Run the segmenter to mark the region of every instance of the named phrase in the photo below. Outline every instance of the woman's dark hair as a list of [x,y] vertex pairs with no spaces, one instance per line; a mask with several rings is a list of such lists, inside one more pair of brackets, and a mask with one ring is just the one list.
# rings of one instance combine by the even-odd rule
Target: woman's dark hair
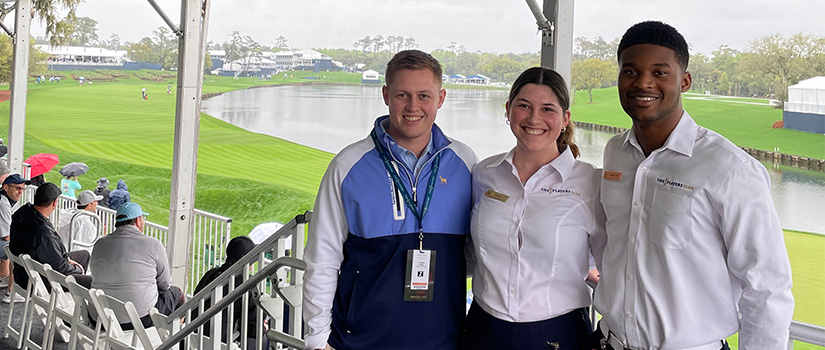
[[[530,84],[544,85],[549,87],[557,97],[561,108],[565,112],[569,110],[570,104],[570,98],[567,87],[563,77],[553,70],[545,67],[533,67],[526,70],[516,79],[511,88],[508,99],[508,104],[511,105],[515,97],[525,85]],[[558,149],[562,153],[568,146],[574,157],[578,158],[580,154],[578,147],[573,141],[574,131],[574,124],[571,119],[567,126],[557,140]]]

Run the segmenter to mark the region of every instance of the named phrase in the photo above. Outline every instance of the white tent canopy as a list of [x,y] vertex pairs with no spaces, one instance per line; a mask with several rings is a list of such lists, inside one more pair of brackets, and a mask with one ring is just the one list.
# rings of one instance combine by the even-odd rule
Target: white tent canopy
[[788,101],[785,105],[785,110],[792,112],[809,113],[825,115],[825,76],[820,76],[801,81],[797,84],[788,87]]

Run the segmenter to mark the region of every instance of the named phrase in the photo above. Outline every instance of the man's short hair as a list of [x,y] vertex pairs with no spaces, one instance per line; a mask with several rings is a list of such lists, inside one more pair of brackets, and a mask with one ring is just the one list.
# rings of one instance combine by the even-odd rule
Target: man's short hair
[[123,226],[131,225],[135,225],[139,217],[137,217],[135,218],[130,219],[123,221],[116,221],[115,224],[115,228],[117,228]]
[[427,69],[433,72],[433,75],[440,85],[442,80],[442,68],[440,62],[428,53],[418,50],[406,50],[397,53],[387,64],[385,75],[386,85],[390,85],[394,76],[397,71],[406,69],[411,70],[418,70]]
[[40,207],[45,207],[53,202],[60,196],[62,192],[57,185],[53,183],[47,182],[42,185],[38,187],[35,193],[33,201],[33,205]]
[[674,27],[659,21],[644,21],[636,24],[629,28],[622,37],[617,50],[617,57],[620,61],[622,52],[626,49],[632,46],[642,44],[652,44],[668,48],[674,51],[676,58],[682,69],[687,70],[689,59],[688,45],[683,37]]

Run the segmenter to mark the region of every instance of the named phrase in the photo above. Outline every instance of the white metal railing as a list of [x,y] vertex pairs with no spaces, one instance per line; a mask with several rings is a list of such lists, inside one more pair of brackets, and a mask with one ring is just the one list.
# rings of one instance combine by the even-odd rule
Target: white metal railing
[[[303,280],[303,267],[292,264],[280,269],[271,265],[280,258],[289,257],[302,261],[305,230],[311,218],[311,211],[296,217],[275,232],[199,292],[187,300],[185,304],[166,318],[166,324],[154,324],[174,334],[178,328],[183,330],[170,342],[166,342],[160,348],[169,348],[182,339],[188,339],[194,331],[200,336],[205,335],[203,323],[210,321],[208,332],[213,340],[220,339],[221,334],[231,334],[236,333],[240,335],[240,349],[244,350],[248,349],[247,337],[254,342],[250,347],[261,350],[267,348],[284,349],[283,345],[277,344],[267,347],[263,339],[277,339],[298,348],[303,343],[301,339],[303,326],[301,300]],[[264,333],[264,311],[258,306],[252,314],[248,313],[252,297],[247,290],[252,290],[258,295],[257,300],[266,305],[273,318],[268,320],[269,331]],[[222,317],[233,317],[236,307],[240,307],[240,319],[235,322],[226,322],[226,328],[221,327]],[[254,320],[255,330],[248,329],[250,319]],[[247,285],[239,285],[233,276],[237,276]],[[206,307],[207,298],[215,308]],[[234,290],[245,287],[251,287],[240,291]],[[291,242],[288,247],[286,243],[289,237]],[[275,271],[273,276],[268,275],[270,271]],[[259,271],[251,276],[250,272]]]
[[187,293],[193,293],[196,285],[205,272],[214,267],[222,265],[225,254],[225,248],[229,240],[232,219],[200,210],[195,209],[194,217],[191,222],[192,226],[190,238],[190,263],[188,275],[188,284],[186,290]]
[[[190,232],[190,268],[188,272],[187,284],[184,289],[191,294],[199,280],[207,270],[222,264],[225,253],[225,247],[228,242],[231,231],[231,218],[225,217],[204,211],[195,209],[194,218]],[[101,206],[97,206],[96,213],[100,219],[97,226],[99,238],[114,231],[116,210]],[[146,220],[143,234],[159,240],[166,247],[168,240],[169,227]],[[76,199],[62,195],[58,199],[57,207],[52,213],[49,218],[56,228],[59,220],[61,210],[76,209]],[[27,186],[18,205],[32,202],[37,186]]]
[[818,346],[825,347],[825,327],[797,321],[792,321],[790,328],[788,347],[789,350],[794,350],[794,341],[798,341]]

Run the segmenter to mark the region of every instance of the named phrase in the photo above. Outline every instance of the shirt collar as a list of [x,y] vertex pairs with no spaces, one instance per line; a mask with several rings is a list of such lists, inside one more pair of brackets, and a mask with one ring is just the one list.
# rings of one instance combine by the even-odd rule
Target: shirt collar
[[[388,133],[386,129],[389,124],[389,117],[381,118],[377,120],[375,127],[378,138],[380,140],[386,145],[390,145],[389,150],[398,157],[402,157],[407,152],[414,154],[409,150],[397,144],[397,143]],[[434,146],[433,140],[434,136],[432,131],[427,144],[421,156],[415,158],[428,159],[428,155],[432,153]]]
[[[562,181],[566,181],[571,173],[575,164],[575,159],[569,146],[560,154],[560,155],[550,162],[542,166],[537,172],[547,171],[551,167],[557,171],[562,178]],[[514,168],[513,159],[515,147],[508,152],[494,157],[498,157],[486,167],[490,168],[498,167],[506,161],[510,166]]]
[[[692,154],[698,130],[698,126],[689,114],[684,109],[679,121],[676,126],[668,137],[661,149],[669,149],[690,157]],[[641,147],[632,128],[628,130],[623,143],[624,147],[633,146],[641,152]]]

